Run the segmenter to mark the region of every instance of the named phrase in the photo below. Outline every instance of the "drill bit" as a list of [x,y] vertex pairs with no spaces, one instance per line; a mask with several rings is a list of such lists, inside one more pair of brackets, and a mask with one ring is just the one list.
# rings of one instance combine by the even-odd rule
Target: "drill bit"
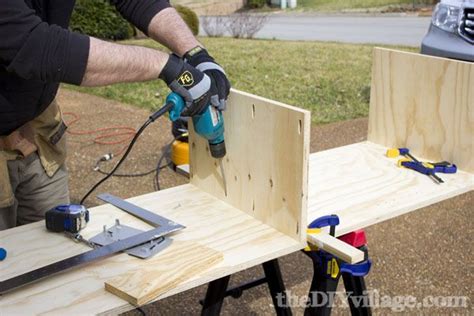
[[219,162],[220,168],[223,182],[225,195],[227,198],[227,186],[225,174],[223,166],[223,159],[221,158],[217,160],[219,160]]

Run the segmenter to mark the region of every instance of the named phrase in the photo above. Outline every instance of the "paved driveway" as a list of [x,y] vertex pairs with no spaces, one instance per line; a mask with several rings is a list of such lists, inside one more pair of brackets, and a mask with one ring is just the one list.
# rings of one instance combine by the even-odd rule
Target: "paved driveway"
[[281,15],[274,15],[271,16],[265,26],[256,36],[258,38],[272,38],[284,40],[333,41],[351,43],[367,43],[397,45],[415,46],[419,46],[428,29],[430,22],[430,17],[381,16],[341,16],[299,15],[295,14]]

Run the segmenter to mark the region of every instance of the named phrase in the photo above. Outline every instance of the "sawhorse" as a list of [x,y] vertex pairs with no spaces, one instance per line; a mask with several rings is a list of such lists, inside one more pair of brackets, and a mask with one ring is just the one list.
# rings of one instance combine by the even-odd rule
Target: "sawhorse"
[[265,277],[228,289],[230,275],[216,280],[209,283],[205,299],[201,302],[203,306],[201,315],[206,316],[215,316],[220,315],[221,308],[225,297],[230,296],[235,298],[239,298],[245,290],[267,283],[269,288],[277,316],[291,316],[292,314],[291,309],[287,303],[286,291],[277,258],[262,264],[265,276]]
[[[338,283],[342,275],[348,301],[352,315],[365,316],[370,316],[371,314],[364,278],[369,272],[371,263],[368,257],[365,232],[360,230],[339,237],[340,239],[365,252],[365,260],[361,263],[352,265],[344,263],[328,253],[321,250],[305,249],[304,253],[312,260],[314,272],[308,297],[305,315],[325,316],[330,315]],[[200,302],[203,306],[201,315],[208,316],[216,316],[220,314],[224,299],[228,296],[239,298],[244,291],[265,283],[268,284],[276,314],[280,316],[293,315],[289,304],[282,276],[277,259],[263,263],[265,277],[228,289],[230,275],[216,280],[209,283],[205,299]],[[315,220],[310,224],[310,228],[321,228],[327,223],[331,228],[330,233],[334,235],[335,227],[339,222],[337,216],[326,217],[321,221]]]

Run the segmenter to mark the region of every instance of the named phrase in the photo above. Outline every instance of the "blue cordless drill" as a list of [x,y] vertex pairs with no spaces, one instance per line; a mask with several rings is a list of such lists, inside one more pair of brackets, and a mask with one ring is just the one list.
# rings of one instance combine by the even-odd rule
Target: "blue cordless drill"
[[[226,154],[226,148],[224,138],[224,123],[223,116],[220,110],[211,105],[209,105],[203,113],[192,117],[193,125],[196,133],[208,140],[210,152],[212,157],[218,159],[221,171],[225,196],[227,196],[227,184],[223,166],[222,159]],[[169,94],[166,100],[166,104],[173,104],[169,112],[170,120],[174,122],[180,118],[181,114],[185,107],[184,99],[178,94],[173,92],[174,93]]]
[[[223,158],[226,154],[226,149],[224,139],[224,123],[222,113],[213,106],[208,106],[206,110],[202,114],[193,116],[192,119],[195,132],[208,140],[211,156],[217,159]],[[172,102],[173,106],[169,112],[169,116],[172,122],[179,119],[185,107],[185,103],[182,97],[178,94],[173,92],[174,93],[169,94],[166,100],[167,105]]]

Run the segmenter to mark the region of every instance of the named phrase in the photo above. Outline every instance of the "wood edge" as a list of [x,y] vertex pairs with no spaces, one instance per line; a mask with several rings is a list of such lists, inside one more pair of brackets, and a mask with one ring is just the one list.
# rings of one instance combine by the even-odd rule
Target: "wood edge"
[[304,131],[303,129],[304,137],[303,143],[304,151],[303,163],[304,167],[303,171],[302,184],[303,196],[301,200],[301,205],[300,232],[298,241],[302,243],[306,243],[307,237],[308,214],[309,188],[309,171],[310,159],[311,153],[310,154],[311,119],[311,112],[306,113],[308,114],[304,114]]
[[308,234],[307,236],[308,242],[329,253],[344,261],[352,264],[357,263],[363,261],[365,256],[364,252],[328,234],[324,233],[319,233],[317,234]]
[[284,103],[259,96],[246,92],[232,88],[231,87],[231,92],[242,95],[243,96],[250,97],[263,102],[270,103],[286,108],[292,110],[297,111],[305,115],[310,115],[311,112],[305,109],[290,105]]
[[114,295],[135,306],[138,306],[138,301],[133,297],[129,295],[125,292],[113,286],[106,281],[105,283],[104,281],[104,286],[105,290]]
[[420,57],[418,58],[423,58],[435,60],[439,60],[447,62],[462,64],[467,65],[474,65],[470,62],[466,62],[466,61],[450,59],[448,58],[429,55],[421,54],[422,53],[411,52],[400,50],[388,48],[380,47],[377,46],[373,48],[373,52],[384,52],[400,54],[415,56]]

